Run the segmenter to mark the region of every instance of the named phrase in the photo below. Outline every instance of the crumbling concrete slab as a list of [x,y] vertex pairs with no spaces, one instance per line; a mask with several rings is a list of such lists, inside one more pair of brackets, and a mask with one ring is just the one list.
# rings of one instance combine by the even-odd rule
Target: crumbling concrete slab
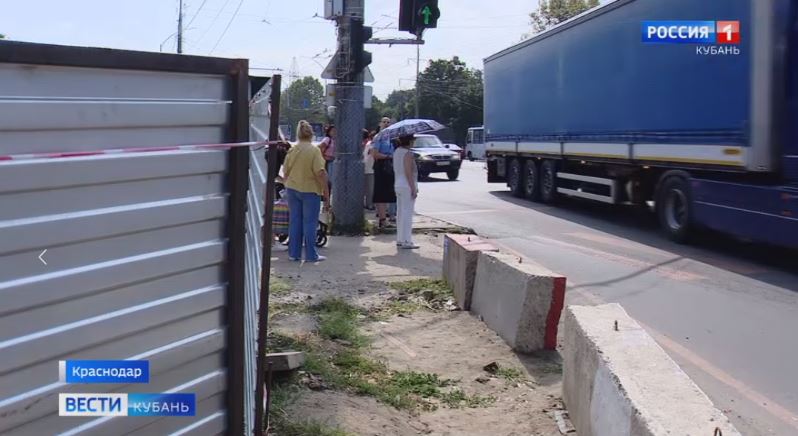
[[267,354],[266,358],[266,362],[272,364],[272,371],[278,372],[291,371],[299,368],[305,363],[305,357],[303,352],[288,351],[290,352],[272,353]]
[[470,310],[479,255],[480,251],[499,251],[496,247],[473,234],[445,234],[444,239],[443,277],[452,288],[457,305],[464,310]]
[[718,427],[724,436],[740,436],[738,432],[725,416],[649,335],[617,303],[593,307],[569,306],[565,313],[563,339],[563,396],[571,420],[580,436],[619,436],[712,435]]
[[557,344],[557,329],[564,302],[566,279],[548,270],[525,259],[521,260],[513,255],[482,251],[479,255],[476,277],[472,299],[471,312],[480,315],[485,323],[496,332],[516,351],[528,353],[544,349],[553,350]]

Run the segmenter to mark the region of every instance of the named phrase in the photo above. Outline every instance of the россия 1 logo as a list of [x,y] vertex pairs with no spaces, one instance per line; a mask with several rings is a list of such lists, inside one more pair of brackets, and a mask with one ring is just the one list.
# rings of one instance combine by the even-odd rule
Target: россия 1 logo
[[740,55],[739,45],[741,41],[740,21],[644,21],[642,25],[642,42],[650,44],[688,44],[699,45],[696,49],[696,53],[704,55],[731,54]]

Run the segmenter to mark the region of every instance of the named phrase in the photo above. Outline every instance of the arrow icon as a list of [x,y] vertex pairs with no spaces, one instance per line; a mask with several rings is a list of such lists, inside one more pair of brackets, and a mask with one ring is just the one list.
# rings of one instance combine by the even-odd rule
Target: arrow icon
[[430,24],[430,19],[432,15],[432,11],[430,7],[427,5],[422,9],[421,13],[424,17],[424,22],[425,26]]
[[45,265],[47,265],[47,263],[43,258],[43,257],[47,251],[47,249],[44,249],[42,253],[38,256],[38,259]]

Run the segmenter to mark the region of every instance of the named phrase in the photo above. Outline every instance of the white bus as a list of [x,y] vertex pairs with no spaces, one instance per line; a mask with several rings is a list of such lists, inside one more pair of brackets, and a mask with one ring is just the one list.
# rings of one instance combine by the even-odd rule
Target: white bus
[[473,127],[468,129],[466,144],[466,156],[470,161],[479,160],[484,160],[486,155],[484,136],[484,127]]

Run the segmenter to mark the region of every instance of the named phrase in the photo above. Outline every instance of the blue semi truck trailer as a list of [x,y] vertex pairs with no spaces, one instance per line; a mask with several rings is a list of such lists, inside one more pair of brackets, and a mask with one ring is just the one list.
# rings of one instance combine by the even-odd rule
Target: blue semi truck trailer
[[704,227],[758,241],[798,248],[798,0],[616,0],[587,12],[490,57],[485,60],[485,128],[489,182],[506,182],[514,195],[550,204],[565,195],[615,204],[654,206],[664,231],[673,239],[682,242]]

